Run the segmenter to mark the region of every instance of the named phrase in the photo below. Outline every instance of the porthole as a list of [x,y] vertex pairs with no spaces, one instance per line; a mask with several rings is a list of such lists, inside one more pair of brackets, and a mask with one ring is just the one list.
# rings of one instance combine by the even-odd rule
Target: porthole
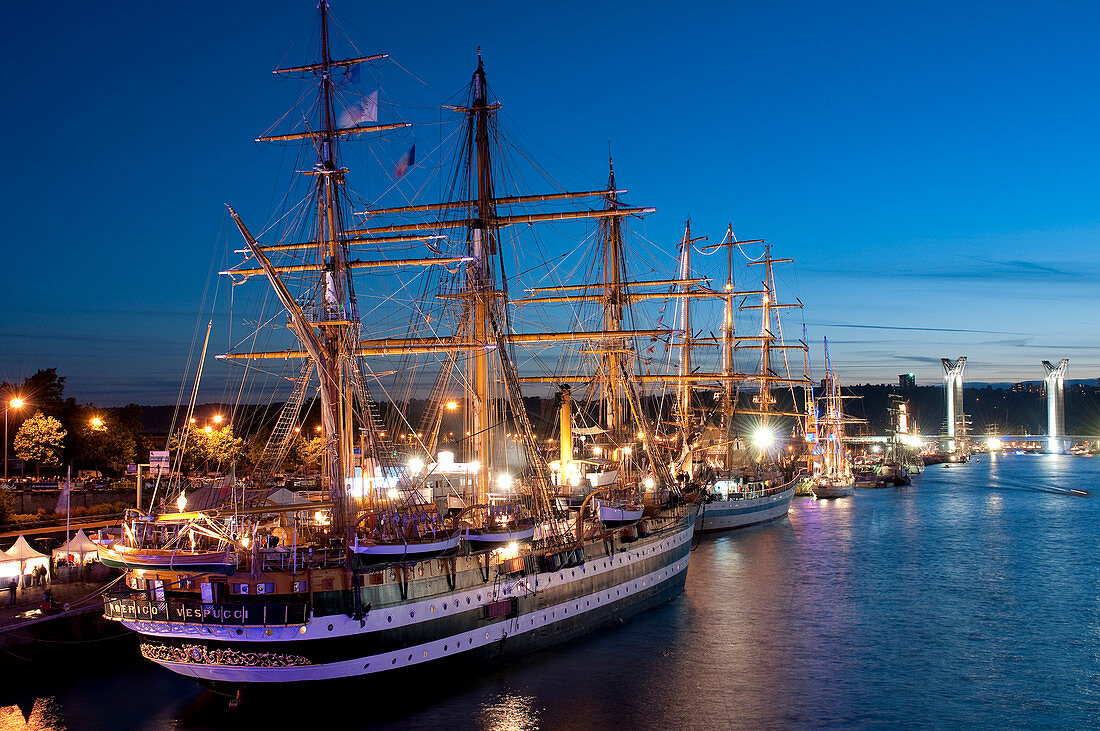
[[410,653],[408,656],[408,661],[410,661],[411,662],[413,655]]
[[396,656],[395,658],[392,659],[391,664],[396,664],[397,660]]
[[430,613],[434,613],[435,612],[435,608],[434,605],[431,605],[430,608]]
[[486,632],[485,635],[485,639],[488,640],[489,638],[489,632]]
[[469,596],[467,596],[466,599],[466,603],[469,604],[471,603],[471,600]]
[[370,663],[368,662],[364,664],[364,669],[366,669],[370,667]]
[[301,626],[299,629],[300,634],[303,634],[303,636],[306,632],[307,631],[305,626]]
[[448,651],[448,645],[445,644],[443,649],[445,650],[443,651]]
[[239,636],[243,635],[244,631],[243,630],[239,628],[235,630],[237,635]]
[[423,654],[423,658],[427,658],[428,653],[426,652],[428,651],[424,651]]
[[388,615],[387,618],[387,622],[393,623],[392,622],[392,615]]
[[327,628],[329,632],[333,631],[334,627],[332,624],[329,624]]
[[481,594],[477,594],[477,599],[480,603],[482,600],[482,596]]
[[410,618],[414,618],[415,616],[415,610],[410,610],[409,614]]
[[273,634],[273,630],[269,628],[265,630],[265,635],[268,636],[272,636]]

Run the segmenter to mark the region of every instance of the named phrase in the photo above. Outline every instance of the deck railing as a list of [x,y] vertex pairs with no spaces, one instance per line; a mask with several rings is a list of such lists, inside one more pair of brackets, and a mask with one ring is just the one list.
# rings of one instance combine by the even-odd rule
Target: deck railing
[[246,603],[225,604],[221,603],[200,603],[171,600],[158,601],[129,597],[110,597],[105,600],[104,615],[107,619],[120,620],[170,622],[211,625],[262,626],[276,626],[305,624],[309,616],[308,603],[304,601],[291,603],[282,602]]

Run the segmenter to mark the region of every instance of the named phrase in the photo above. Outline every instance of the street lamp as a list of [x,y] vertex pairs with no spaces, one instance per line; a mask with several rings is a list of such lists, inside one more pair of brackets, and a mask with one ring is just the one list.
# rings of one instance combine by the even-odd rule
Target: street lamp
[[98,431],[104,430],[104,421],[99,417],[93,417],[90,421],[91,428]]
[[4,479],[6,483],[8,479],[8,418],[9,410],[13,408],[18,410],[25,405],[25,401],[18,397],[14,397],[5,406],[5,412],[4,424],[5,428],[4,447]]
[[220,414],[215,414],[213,418],[213,420],[215,424],[219,424],[222,422],[223,418],[224,417]]

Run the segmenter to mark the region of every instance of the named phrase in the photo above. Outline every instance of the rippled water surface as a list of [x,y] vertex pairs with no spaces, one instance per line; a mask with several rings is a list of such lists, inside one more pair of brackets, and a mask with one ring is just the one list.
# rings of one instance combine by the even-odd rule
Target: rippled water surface
[[[911,487],[858,492],[854,497],[833,501],[794,500],[788,519],[702,539],[693,555],[685,594],[673,602],[598,636],[476,674],[383,687],[369,680],[333,698],[293,694],[259,708],[228,712],[223,700],[159,668],[130,658],[99,664],[93,676],[75,681],[47,671],[17,687],[0,690],[0,726],[43,729],[238,728],[260,722],[270,726],[489,729],[874,727],[879,726],[1100,727],[1100,549],[1100,458],[1028,455],[987,457],[971,464],[929,468]],[[1078,487],[1098,494],[1078,498],[1051,491]]]

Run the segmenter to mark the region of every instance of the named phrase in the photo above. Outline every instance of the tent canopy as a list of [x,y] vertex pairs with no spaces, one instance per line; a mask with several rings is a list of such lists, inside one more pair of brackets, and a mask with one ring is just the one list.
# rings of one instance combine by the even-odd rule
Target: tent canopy
[[23,534],[20,534],[15,544],[3,553],[10,559],[15,559],[20,561],[38,558],[46,558],[46,555],[39,552],[30,546]]
[[52,554],[54,559],[67,560],[69,556],[73,556],[78,562],[83,563],[98,559],[98,546],[81,529],[65,544],[53,550]]
[[1,555],[0,562],[0,575],[7,576],[16,576],[30,574],[36,566],[42,566],[49,570],[49,557],[33,549],[26,540],[24,535],[20,534],[15,544]]

